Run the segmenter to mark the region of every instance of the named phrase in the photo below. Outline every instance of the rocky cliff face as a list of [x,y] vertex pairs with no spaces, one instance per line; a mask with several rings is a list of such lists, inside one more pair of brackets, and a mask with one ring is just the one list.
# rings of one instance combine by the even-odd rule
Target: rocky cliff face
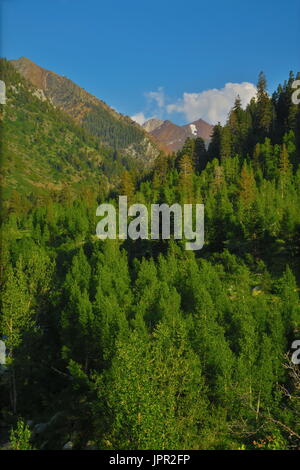
[[163,124],[164,121],[158,119],[152,118],[145,122],[142,126],[147,132],[151,132],[155,130],[158,127]]

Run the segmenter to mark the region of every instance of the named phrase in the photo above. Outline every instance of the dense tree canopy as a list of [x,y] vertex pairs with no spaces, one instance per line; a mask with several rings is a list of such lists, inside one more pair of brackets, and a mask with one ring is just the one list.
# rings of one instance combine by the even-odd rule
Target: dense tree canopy
[[[290,100],[293,76],[270,97],[266,90],[266,78],[260,74],[257,97],[244,110],[238,97],[224,126],[216,125],[208,150],[201,139],[189,140],[178,154],[158,157],[155,168],[146,178],[127,168],[112,191],[96,188],[73,193],[67,184],[55,198],[46,193],[42,200],[23,195],[20,200],[12,193],[3,225],[0,336],[6,343],[8,354],[6,369],[0,376],[1,420],[16,428],[11,437],[14,447],[60,448],[71,439],[76,448],[86,448],[88,441],[100,449],[211,449],[300,448],[299,377],[290,362],[290,347],[300,334],[299,264],[300,248],[300,111]],[[187,252],[182,241],[140,240],[96,240],[96,205],[103,200],[114,202],[119,194],[127,194],[132,203],[205,203],[205,246],[200,252]],[[43,436],[33,432],[30,445],[27,426],[19,418],[49,423]]]

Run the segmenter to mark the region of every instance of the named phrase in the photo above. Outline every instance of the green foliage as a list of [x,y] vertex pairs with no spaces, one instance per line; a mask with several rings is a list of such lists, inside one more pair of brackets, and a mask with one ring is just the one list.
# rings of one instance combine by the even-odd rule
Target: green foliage
[[[97,108],[97,121],[96,126],[99,132],[93,132],[92,122],[81,127],[65,114],[47,100],[43,101],[37,94],[37,90],[18,74],[13,66],[6,59],[1,59],[0,64],[1,79],[6,83],[7,100],[5,106],[1,106],[0,122],[1,128],[1,173],[3,181],[3,193],[4,207],[12,211],[31,204],[33,197],[42,201],[46,198],[60,199],[65,190],[74,195],[83,188],[92,187],[96,193],[107,192],[108,176],[112,183],[116,184],[115,178],[127,168],[133,169],[136,164],[134,160],[109,146],[109,144],[128,146],[132,141],[140,141],[145,134],[135,126],[112,117],[107,111]],[[105,137],[107,132],[113,135],[99,141],[99,137]],[[92,119],[93,113],[90,114],[88,119]]]
[[[285,102],[289,88],[286,84],[271,100],[266,93],[264,79],[261,75],[258,96],[244,111],[238,98],[225,126],[216,125],[210,148],[206,151],[201,140],[188,140],[180,153],[169,157],[160,154],[154,169],[146,178],[138,177],[133,171],[121,172],[117,187],[128,194],[132,202],[142,202],[148,206],[155,202],[205,203],[205,245],[201,252],[186,252],[181,241],[98,241],[94,235],[96,224],[95,211],[99,201],[116,202],[116,192],[83,187],[75,193],[67,184],[53,198],[45,193],[29,198],[26,205],[15,192],[10,198],[3,225],[0,334],[7,347],[7,370],[0,378],[3,420],[12,412],[38,423],[52,421],[51,438],[46,445],[60,448],[70,439],[77,448],[84,448],[90,440],[103,449],[276,449],[299,448],[299,375],[285,365],[285,356],[300,330],[299,284],[300,230],[300,180],[297,111]],[[18,139],[34,132],[21,114],[32,113],[43,119],[47,113],[49,130],[56,120],[48,104],[35,100],[25,85],[20,85],[20,122],[12,125]],[[30,447],[30,430],[20,421],[11,438],[13,448]],[[67,144],[57,139],[58,162],[65,166],[62,156]],[[58,413],[64,414],[63,427],[50,419]],[[20,80],[8,65],[6,72],[9,80]],[[50,140],[41,155],[41,162],[52,149]],[[37,134],[37,146],[44,145],[44,138]],[[275,113],[274,122],[269,120],[270,105]],[[40,449],[42,442],[34,436],[33,444]],[[27,139],[23,143],[27,153],[31,147]],[[39,168],[33,156],[33,171]]]
[[130,337],[117,343],[116,350],[111,369],[104,378],[105,389],[99,381],[99,399],[107,401],[108,415],[112,414],[113,420],[104,439],[114,447],[119,446],[126,449],[152,449],[156,448],[167,449],[185,449],[195,445],[199,436],[199,429],[204,423],[206,405],[203,393],[204,387],[199,359],[189,346],[183,324],[173,323],[172,327],[162,323],[154,330],[150,341],[137,332],[133,332]]
[[100,137],[102,141],[103,141],[117,149],[124,148],[133,143],[140,142],[145,136],[141,129],[140,129],[132,123],[117,119],[100,106],[93,106],[89,113],[85,116],[83,123],[83,127],[96,137]]
[[33,448],[30,442],[31,436],[31,432],[28,425],[21,419],[19,419],[16,428],[11,430],[10,435],[10,445],[13,451],[14,450],[33,450]]

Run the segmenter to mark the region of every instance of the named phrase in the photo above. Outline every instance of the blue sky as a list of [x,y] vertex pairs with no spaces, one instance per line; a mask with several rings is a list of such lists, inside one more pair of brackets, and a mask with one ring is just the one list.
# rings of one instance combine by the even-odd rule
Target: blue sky
[[[262,70],[267,74],[270,91],[287,77],[289,70],[300,71],[300,1],[254,0],[250,1],[234,0],[221,1],[181,0],[148,0],[0,0],[2,13],[2,55],[10,59],[25,56],[42,66],[68,77],[121,112],[130,116],[140,114],[149,117],[167,118],[181,124],[200,116],[212,120],[223,119],[225,111],[236,91],[240,91],[246,103],[253,91],[250,84],[256,84],[258,73]],[[206,93],[201,92],[213,89],[217,90]],[[232,86],[226,84],[244,84]]]

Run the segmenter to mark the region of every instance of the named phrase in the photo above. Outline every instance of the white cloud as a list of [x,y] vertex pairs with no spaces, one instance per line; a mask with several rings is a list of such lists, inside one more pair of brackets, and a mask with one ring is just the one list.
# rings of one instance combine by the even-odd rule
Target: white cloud
[[229,112],[233,105],[238,94],[241,98],[242,106],[245,107],[256,94],[257,89],[254,84],[249,82],[233,83],[228,82],[223,88],[206,90],[198,93],[183,93],[182,97],[173,103],[169,103],[162,86],[155,91],[146,92],[145,96],[147,100],[145,111],[139,112],[130,117],[141,125],[146,121],[152,118],[166,119],[166,114],[179,113],[183,114],[187,122],[191,122],[201,118],[214,125],[218,122],[225,123]]
[[138,124],[143,125],[147,120],[160,117],[166,110],[165,99],[165,95],[163,87],[159,87],[156,91],[151,91],[144,94],[147,101],[146,108],[145,112],[141,111],[132,116],[131,115],[131,119],[138,123]]
[[188,122],[190,122],[201,118],[215,125],[219,121],[223,124],[225,123],[229,112],[233,105],[238,94],[241,98],[242,106],[245,107],[256,94],[256,87],[252,83],[246,82],[241,83],[228,83],[221,89],[212,89],[197,93],[184,93],[182,98],[177,101],[176,103],[167,105],[166,109],[168,113],[178,112],[184,114]]
[[153,116],[149,117],[146,117],[143,112],[140,112],[136,114],[132,116],[131,115],[131,119],[141,125],[142,125],[148,120],[152,118],[153,118]]
[[159,87],[157,91],[154,91],[146,92],[145,95],[147,99],[149,104],[151,104],[154,102],[158,108],[164,108],[165,104],[165,96],[163,87]]

